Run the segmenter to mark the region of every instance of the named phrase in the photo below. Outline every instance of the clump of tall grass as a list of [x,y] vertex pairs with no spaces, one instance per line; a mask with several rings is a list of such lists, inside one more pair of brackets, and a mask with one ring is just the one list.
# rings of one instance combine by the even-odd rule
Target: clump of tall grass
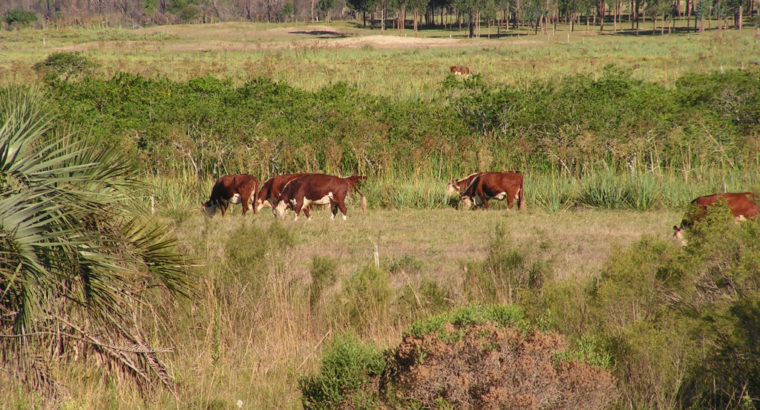
[[605,171],[586,175],[580,182],[580,188],[577,199],[578,205],[610,209],[625,208],[644,210],[654,208],[662,204],[662,194],[661,187],[655,177],[650,174],[644,174],[631,177],[625,174],[617,175],[611,172]]
[[469,300],[475,300],[490,303],[515,303],[520,300],[522,292],[529,289],[540,289],[546,280],[552,276],[553,272],[551,258],[544,253],[551,246],[546,241],[537,244],[517,243],[513,241],[506,227],[502,224],[497,224],[489,243],[487,258],[481,263],[469,263],[466,268],[464,283],[464,288]]
[[338,260],[317,255],[312,258],[312,265],[310,269],[311,283],[309,286],[309,306],[313,312],[316,308],[321,298],[323,291],[334,284],[337,278],[337,269],[339,264]]
[[389,323],[391,302],[393,294],[388,274],[386,271],[371,265],[362,268],[343,281],[342,291],[333,303],[333,307],[336,311],[335,315],[340,325],[355,329],[361,333],[366,333],[378,327]]

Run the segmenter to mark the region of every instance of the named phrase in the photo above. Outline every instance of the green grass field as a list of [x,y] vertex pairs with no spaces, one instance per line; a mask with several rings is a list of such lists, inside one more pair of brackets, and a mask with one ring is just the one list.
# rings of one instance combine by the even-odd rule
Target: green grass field
[[[326,341],[350,328],[364,340],[385,348],[398,343],[404,330],[416,319],[474,301],[509,303],[501,284],[473,278],[473,271],[489,257],[496,232],[506,231],[505,247],[544,267],[545,289],[574,289],[567,298],[577,303],[610,258],[645,236],[667,240],[683,215],[682,205],[698,193],[676,173],[665,174],[666,181],[642,178],[646,191],[667,190],[668,199],[652,194],[655,211],[607,210],[562,197],[569,192],[581,199],[586,192],[578,179],[555,181],[546,175],[526,181],[527,211],[507,210],[501,202],[490,211],[458,211],[447,205],[442,193],[445,175],[436,180],[406,181],[396,195],[383,203],[383,188],[395,181],[368,182],[369,212],[363,215],[355,203],[349,205],[348,221],[330,221],[326,210],[316,211],[311,220],[275,222],[270,211],[241,218],[239,205],[225,217],[205,218],[198,204],[209,192],[211,183],[192,176],[185,179],[145,178],[158,200],[156,213],[173,227],[184,253],[193,258],[194,295],[173,303],[168,335],[157,343],[173,350],[163,356],[177,382],[175,391],[160,390],[144,398],[129,381],[100,371],[86,359],[52,370],[65,384],[65,392],[56,405],[62,408],[235,408],[239,399],[245,408],[301,408],[297,378],[316,370]],[[107,78],[120,71],[184,80],[207,74],[240,82],[263,76],[311,91],[340,80],[368,93],[406,99],[434,99],[450,65],[467,65],[490,84],[527,84],[536,79],[556,79],[577,74],[599,74],[608,63],[631,69],[636,78],[670,85],[683,73],[749,68],[760,63],[760,41],[755,28],[661,35],[600,32],[595,27],[535,34],[527,27],[500,38],[465,39],[466,31],[421,30],[417,37],[407,28],[405,37],[390,29],[386,35],[340,22],[328,26],[231,23],[127,29],[105,27],[0,31],[0,85],[18,84],[33,85],[41,81],[31,67],[54,51],[80,51],[99,65],[96,74]],[[52,404],[33,392],[27,392],[0,373],[0,396],[10,408],[47,407]],[[704,169],[705,185],[719,190],[721,181],[731,190],[750,189],[742,184],[757,184],[757,177],[738,170],[727,177]],[[357,285],[363,268],[377,263],[386,276],[380,282]],[[615,186],[629,183],[622,177],[609,183]]]
[[[176,25],[132,30],[100,27],[84,29],[73,28],[0,32],[0,84],[36,82],[37,78],[31,67],[54,51],[80,51],[100,65],[98,72],[108,77],[120,71],[184,80],[206,74],[241,82],[262,76],[312,91],[338,81],[343,81],[368,93],[406,98],[433,98],[451,65],[465,65],[492,84],[525,84],[537,79],[556,79],[577,74],[600,73],[605,65],[614,64],[631,69],[636,78],[670,84],[685,72],[703,72],[748,67],[759,63],[760,44],[754,28],[660,35],[644,32],[638,36],[622,31],[617,35],[608,30],[600,34],[598,28],[581,26],[571,33],[568,26],[559,26],[557,31],[535,34],[527,26],[500,38],[466,39],[466,30],[420,30],[417,37],[408,29],[403,36],[391,29],[381,36],[379,30],[359,29],[352,24],[338,23],[331,25],[269,25],[242,23],[222,23],[210,25]],[[651,30],[648,23],[641,28]]]

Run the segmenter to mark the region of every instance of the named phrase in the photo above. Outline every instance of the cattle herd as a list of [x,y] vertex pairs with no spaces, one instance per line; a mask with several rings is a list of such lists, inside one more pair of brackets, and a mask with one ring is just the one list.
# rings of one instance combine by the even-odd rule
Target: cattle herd
[[[208,216],[213,216],[219,208],[223,217],[229,204],[243,204],[242,215],[251,209],[255,213],[266,207],[271,207],[276,218],[283,219],[288,209],[295,211],[295,221],[302,210],[309,220],[311,210],[316,205],[331,205],[331,220],[340,212],[345,221],[347,213],[345,199],[350,194],[358,194],[361,198],[362,211],[366,211],[366,198],[357,187],[360,181],[366,180],[366,176],[352,176],[344,178],[330,175],[314,173],[296,173],[276,176],[268,179],[259,187],[259,182],[254,176],[245,174],[221,176],[212,187],[210,199],[201,205]],[[510,172],[480,172],[471,174],[463,178],[451,180],[446,187],[446,194],[458,194],[460,207],[469,208],[480,203],[485,209],[489,208],[489,199],[506,200],[510,210],[516,200],[518,209],[524,209],[524,185],[523,176],[519,171]],[[725,202],[736,221],[755,218],[760,212],[760,206],[755,195],[749,191],[742,193],[723,193],[698,197],[691,202],[693,211],[691,215],[683,220],[679,226],[674,226],[674,236],[682,240],[682,233],[704,218],[707,208],[717,203]]]
[[267,206],[271,207],[278,220],[284,218],[285,212],[289,209],[294,210],[296,221],[302,210],[310,220],[310,209],[316,205],[330,205],[332,211],[331,220],[340,211],[345,221],[347,212],[345,201],[347,195],[355,192],[361,196],[362,209],[366,211],[366,198],[359,190],[357,186],[359,181],[367,178],[363,176],[353,176],[345,178],[322,174],[308,173],[296,173],[276,176],[266,180],[259,190],[259,180],[252,175],[244,174],[223,176],[218,179],[212,189],[210,199],[201,205],[208,216],[213,216],[219,208],[223,217],[229,204],[235,204],[242,203],[244,216],[249,209],[255,213]]

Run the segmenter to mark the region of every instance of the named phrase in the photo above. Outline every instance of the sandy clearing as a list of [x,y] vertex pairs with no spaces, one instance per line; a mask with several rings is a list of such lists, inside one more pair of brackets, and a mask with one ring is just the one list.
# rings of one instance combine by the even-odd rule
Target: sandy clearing
[[[160,43],[145,41],[95,41],[57,48],[53,51],[65,51],[69,52],[98,50],[125,49],[144,49],[148,51],[193,52],[234,51],[251,51],[289,49],[324,49],[339,48],[354,49],[366,47],[382,49],[399,49],[440,47],[490,47],[510,45],[542,45],[545,41],[512,39],[506,40],[426,38],[402,37],[391,35],[374,35],[370,36],[342,38],[289,40],[285,41],[253,42],[210,40],[203,41]],[[291,33],[294,28],[286,28]]]

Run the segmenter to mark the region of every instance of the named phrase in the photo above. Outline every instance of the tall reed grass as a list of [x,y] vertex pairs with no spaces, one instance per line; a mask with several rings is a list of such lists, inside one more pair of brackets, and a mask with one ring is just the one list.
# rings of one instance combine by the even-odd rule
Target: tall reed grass
[[[698,196],[725,191],[731,192],[760,191],[760,174],[747,170],[724,170],[712,169],[685,180],[683,173],[663,171],[655,173],[647,172],[635,175],[614,173],[609,171],[590,172],[581,178],[555,173],[524,173],[525,181],[524,187],[527,206],[553,212],[582,207],[608,209],[620,209],[645,210],[682,207]],[[434,176],[411,176],[393,175],[368,179],[358,188],[367,198],[370,208],[381,209],[436,209],[457,207],[458,198],[446,196],[445,188],[448,181]],[[157,208],[164,214],[180,222],[185,219],[194,208],[207,199],[214,181],[210,180],[204,181],[188,172],[174,177],[147,176],[145,181],[150,187]],[[496,209],[506,208],[506,202],[492,201]],[[354,196],[349,199],[358,208],[358,196]],[[233,213],[239,213],[239,206],[233,206]]]

